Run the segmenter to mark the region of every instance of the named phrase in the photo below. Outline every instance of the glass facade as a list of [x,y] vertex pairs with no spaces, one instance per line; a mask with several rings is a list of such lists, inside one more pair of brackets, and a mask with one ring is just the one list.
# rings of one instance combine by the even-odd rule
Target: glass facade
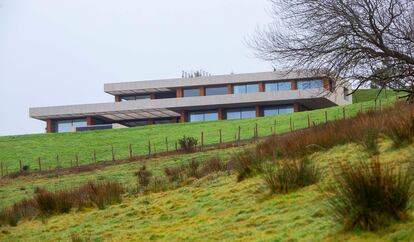
[[151,99],[151,96],[149,95],[134,95],[132,96],[123,96],[119,97],[121,98],[121,101],[131,101],[138,100],[147,99]]
[[259,92],[259,86],[256,82],[255,84],[249,84],[233,85],[233,94],[246,93],[252,93]]
[[65,132],[69,132],[74,131],[74,128],[79,127],[86,127],[87,125],[86,119],[76,119],[72,120],[64,120],[56,121],[56,132],[60,132],[58,133]]
[[281,106],[271,106],[263,107],[263,116],[270,116],[274,115],[290,113],[294,112],[294,110],[293,105],[285,105]]
[[291,90],[291,82],[271,82],[269,83],[265,83],[265,92],[283,91],[287,90]]
[[226,118],[229,119],[234,119],[251,118],[255,118],[256,116],[256,112],[255,108],[240,108],[238,109],[228,109],[226,112]]
[[321,80],[302,80],[297,82],[297,88],[298,90],[313,89],[323,88],[323,81]]
[[209,121],[218,120],[218,111],[194,111],[188,113],[188,121],[190,122],[194,122]]
[[227,93],[227,86],[218,86],[216,87],[206,87],[205,90],[205,94],[206,96],[217,95],[226,95]]
[[183,95],[184,97],[188,97],[199,96],[200,95],[199,90],[199,88],[190,88],[188,89],[184,89],[183,91]]

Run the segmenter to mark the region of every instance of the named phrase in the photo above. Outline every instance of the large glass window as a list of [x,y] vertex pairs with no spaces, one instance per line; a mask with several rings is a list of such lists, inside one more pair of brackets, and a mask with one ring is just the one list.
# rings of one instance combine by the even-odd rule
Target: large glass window
[[323,88],[323,81],[321,80],[302,80],[297,82],[297,89],[301,90],[308,89],[314,89]]
[[60,133],[63,132],[69,132],[74,131],[74,128],[79,127],[86,127],[87,125],[86,119],[76,119],[72,120],[65,120],[57,121],[56,124],[56,131]]
[[248,118],[252,118],[256,117],[256,112],[255,108],[240,108],[238,109],[228,109],[226,112],[226,118],[229,119],[235,119]]
[[188,114],[189,120],[187,121],[192,122],[209,121],[218,120],[218,112],[216,111],[196,111],[192,112],[189,112]]
[[184,89],[183,94],[184,97],[188,97],[199,96],[199,88],[190,88],[188,89]]
[[266,116],[270,116],[274,115],[290,113],[294,112],[294,110],[293,105],[284,105],[282,106],[268,106],[263,108],[263,115]]
[[256,82],[255,84],[245,84],[233,85],[233,94],[246,93],[252,93],[259,92],[259,86]]
[[206,96],[217,95],[226,95],[227,93],[227,86],[219,86],[217,87],[206,87],[205,90],[205,94]]
[[121,96],[121,101],[131,101],[135,100],[150,99],[151,97],[150,95],[146,94],[144,95],[139,95],[125,96]]
[[287,90],[291,90],[291,83],[289,82],[272,82],[268,83],[265,83],[265,92],[282,91]]

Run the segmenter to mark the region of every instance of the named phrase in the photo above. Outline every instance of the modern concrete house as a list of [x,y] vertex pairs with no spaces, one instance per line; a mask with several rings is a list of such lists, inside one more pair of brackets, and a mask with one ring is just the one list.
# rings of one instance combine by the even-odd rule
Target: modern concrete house
[[338,86],[337,81],[325,75],[315,73],[311,71],[285,72],[272,71],[274,72],[221,75],[146,81],[140,81],[104,84],[104,92],[114,96],[114,102],[90,104],[30,108],[30,117],[46,121],[46,132],[63,132],[138,126],[150,124],[155,124],[249,118],[266,116],[324,108],[337,105],[344,105],[352,103],[351,96],[346,96],[350,91],[350,86]]

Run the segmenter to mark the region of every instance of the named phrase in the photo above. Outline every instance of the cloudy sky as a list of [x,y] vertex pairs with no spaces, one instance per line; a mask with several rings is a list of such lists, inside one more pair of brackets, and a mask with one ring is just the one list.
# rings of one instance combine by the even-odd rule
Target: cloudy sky
[[133,81],[180,77],[182,70],[202,69],[214,74],[240,73],[272,70],[270,64],[254,58],[252,51],[245,45],[244,40],[255,31],[256,27],[270,22],[269,11],[269,1],[263,0],[150,0],[0,0],[0,135],[8,135],[44,132],[45,123],[28,117],[29,107],[75,104],[113,101],[113,97],[103,92],[103,83],[113,82]]

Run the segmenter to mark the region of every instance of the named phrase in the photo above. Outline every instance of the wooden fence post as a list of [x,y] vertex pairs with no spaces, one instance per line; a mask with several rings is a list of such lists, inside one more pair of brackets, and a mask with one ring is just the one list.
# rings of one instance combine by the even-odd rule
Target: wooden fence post
[[256,137],[257,139],[259,136],[258,129],[258,125],[259,124],[255,123]]
[[58,170],[60,167],[59,155],[57,153],[56,158],[56,166]]
[[112,160],[114,163],[115,159],[115,154],[114,147],[112,144],[111,146]]
[[177,141],[175,141],[175,150],[178,151],[178,148]]
[[150,159],[151,155],[151,144],[149,139],[148,144],[148,159]]
[[79,165],[79,157],[77,153],[76,153],[75,157],[76,163],[77,168]]
[[308,126],[309,129],[311,125],[310,117],[309,113],[307,116]]
[[39,171],[42,171],[41,159],[42,158],[38,157],[38,165]]
[[97,163],[96,154],[96,150],[94,149],[93,153],[93,157],[94,163]]
[[221,145],[222,143],[222,131],[223,130],[219,129],[219,141]]
[[326,110],[325,112],[325,123],[329,122],[328,121],[328,115]]
[[129,159],[131,160],[133,155],[132,146],[133,145],[129,144]]
[[343,108],[343,119],[347,118],[346,117],[346,111],[344,106]]
[[204,133],[202,130],[201,135],[201,148],[203,148],[204,144]]
[[19,162],[20,172],[22,172],[22,161],[20,159]]
[[274,126],[273,131],[275,135],[276,133],[277,122],[275,118],[274,122]]
[[166,153],[167,152],[169,151],[168,142],[168,137],[165,137]]
[[290,125],[290,131],[292,132],[293,131],[292,122],[292,118],[290,115],[290,123],[289,121]]
[[240,141],[241,139],[241,128],[239,124],[238,129],[238,136],[237,140]]

